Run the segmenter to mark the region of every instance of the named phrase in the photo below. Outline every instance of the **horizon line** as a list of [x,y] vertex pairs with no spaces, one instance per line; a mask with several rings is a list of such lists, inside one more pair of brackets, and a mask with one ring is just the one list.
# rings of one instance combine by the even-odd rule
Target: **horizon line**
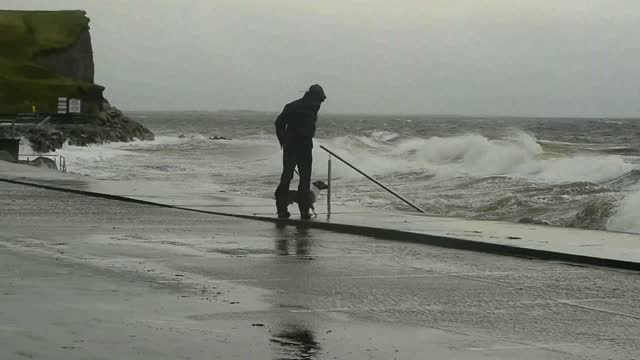
[[[633,120],[640,119],[640,114],[637,116],[616,116],[598,115],[582,116],[560,115],[520,115],[498,114],[481,114],[473,115],[465,114],[445,113],[441,114],[435,113],[381,113],[347,112],[323,112],[319,115],[348,116],[386,116],[409,117],[413,116],[418,117],[448,117],[471,118],[499,118],[522,119],[577,119],[594,120],[624,119]],[[270,114],[278,114],[281,110],[264,110],[242,109],[146,109],[137,109],[135,110],[123,108],[122,110],[126,112],[187,112],[210,113],[239,113],[244,112]]]

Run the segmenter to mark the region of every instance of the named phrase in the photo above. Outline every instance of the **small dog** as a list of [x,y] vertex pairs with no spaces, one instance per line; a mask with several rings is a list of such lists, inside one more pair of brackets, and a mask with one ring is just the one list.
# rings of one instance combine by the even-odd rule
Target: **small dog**
[[[312,212],[313,212],[314,216],[318,216],[315,211],[314,204],[316,201],[319,193],[323,190],[328,189],[328,185],[327,185],[322,181],[316,181],[311,185],[309,194],[308,203]],[[294,203],[299,203],[299,195],[297,190],[289,190],[288,195],[287,201],[289,206]]]

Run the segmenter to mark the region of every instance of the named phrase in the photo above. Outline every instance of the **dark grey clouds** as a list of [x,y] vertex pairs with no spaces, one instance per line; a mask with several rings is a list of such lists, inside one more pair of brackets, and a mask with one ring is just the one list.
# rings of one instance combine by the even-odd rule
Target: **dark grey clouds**
[[72,1],[3,0],[2,8],[43,9],[85,8],[91,18],[97,69],[97,81],[108,87],[107,96],[118,106],[129,109],[238,109],[279,110],[285,102],[295,98],[311,83],[322,83],[329,98],[324,110],[334,112],[488,114],[551,116],[640,116],[640,46],[636,40],[640,21],[640,3],[636,0],[395,0],[332,0],[314,1],[292,0],[150,0]]

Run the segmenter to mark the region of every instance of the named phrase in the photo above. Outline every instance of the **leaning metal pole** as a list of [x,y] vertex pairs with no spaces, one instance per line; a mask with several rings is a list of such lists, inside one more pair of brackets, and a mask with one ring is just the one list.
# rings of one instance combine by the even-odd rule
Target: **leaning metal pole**
[[326,146],[321,145],[320,148],[336,158],[356,171],[385,190],[404,202],[416,210],[422,213],[426,213],[425,211],[412,203],[403,197],[371,177],[334,153],[334,152],[325,147]]
[[331,203],[332,177],[331,171],[332,169],[332,163],[331,154],[329,154],[328,163],[328,178],[327,199],[327,218],[330,218],[331,214]]

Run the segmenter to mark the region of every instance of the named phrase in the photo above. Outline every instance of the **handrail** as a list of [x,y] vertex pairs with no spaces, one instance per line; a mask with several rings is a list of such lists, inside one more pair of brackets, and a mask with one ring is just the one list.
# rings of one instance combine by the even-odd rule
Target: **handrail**
[[336,158],[356,171],[385,190],[404,202],[416,210],[422,213],[426,214],[426,212],[403,197],[382,184],[354,166],[339,156],[334,152],[322,145],[320,145],[320,148]]

